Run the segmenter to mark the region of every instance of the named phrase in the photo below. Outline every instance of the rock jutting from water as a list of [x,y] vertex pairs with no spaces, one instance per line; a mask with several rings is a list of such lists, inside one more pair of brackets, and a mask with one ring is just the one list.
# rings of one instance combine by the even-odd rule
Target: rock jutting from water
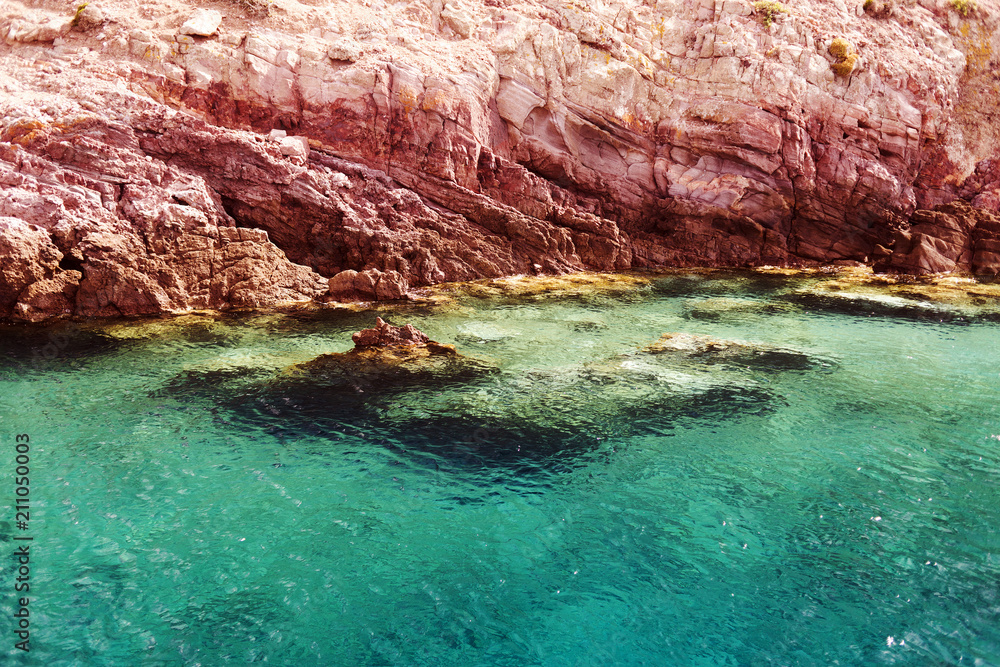
[[1000,65],[1000,7],[990,1],[963,15],[947,0],[899,2],[891,14],[867,13],[860,4],[805,0],[770,14],[750,0],[664,1],[651,5],[549,3],[533,0],[507,7],[488,0],[359,3],[337,0],[314,7],[285,2],[270,16],[246,2],[220,13],[180,0],[137,11],[122,0],[93,1],[79,11],[10,0],[0,12],[0,321],[39,321],[56,317],[127,317],[203,309],[266,308],[282,303],[403,299],[422,286],[487,278],[674,266],[792,266],[846,263],[914,273],[953,271],[993,275],[1000,271],[1000,131],[994,75]]
[[[788,351],[780,359],[766,356],[778,348],[727,341],[713,341],[721,358],[708,358],[695,353],[672,356],[641,351],[579,366],[534,370],[504,380],[498,367],[487,360],[459,355],[452,346],[435,343],[419,331],[378,321],[377,326],[354,335],[361,341],[349,352],[324,355],[244,390],[244,378],[234,378],[241,387],[236,400],[221,400],[240,418],[255,426],[267,425],[290,435],[355,429],[390,443],[404,442],[411,453],[432,453],[460,465],[524,465],[537,470],[539,464],[562,465],[595,448],[608,434],[643,433],[646,420],[672,415],[676,423],[689,423],[692,419],[735,420],[768,412],[777,396],[748,371],[788,371],[814,367],[811,358]],[[171,390],[198,395],[211,380],[226,379],[217,371],[210,376],[189,373],[177,379]],[[710,375],[704,372],[706,364],[717,364]],[[586,410],[566,408],[587,405]]]
[[376,326],[369,329],[364,329],[352,335],[352,339],[357,348],[374,347],[426,345],[432,342],[427,335],[417,329],[411,323],[403,326],[394,326],[387,323],[380,317],[376,317]]
[[445,385],[458,382],[470,382],[491,371],[491,365],[481,360],[464,357],[453,346],[436,342],[410,324],[403,326],[394,326],[377,317],[375,327],[359,331],[351,336],[356,346],[347,352],[326,354],[294,367],[294,374],[309,384],[318,382],[337,391],[347,388],[357,393],[394,393],[415,385]]

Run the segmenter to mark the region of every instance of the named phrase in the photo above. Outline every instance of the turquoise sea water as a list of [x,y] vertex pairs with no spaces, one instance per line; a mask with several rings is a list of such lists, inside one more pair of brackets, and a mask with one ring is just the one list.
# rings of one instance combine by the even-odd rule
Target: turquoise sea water
[[[485,299],[466,297],[450,308],[194,318],[159,325],[7,330],[0,332],[0,497],[14,497],[14,435],[31,435],[31,520],[27,531],[18,530],[10,507],[0,519],[0,651],[4,664],[73,665],[763,665],[1000,665],[1000,327],[995,318],[888,300],[819,299],[796,293],[804,281],[735,274],[723,277],[674,276],[622,291]],[[371,324],[376,314],[417,327],[478,360],[470,371],[389,386],[376,378],[306,377],[286,372],[290,365],[351,346],[350,333]],[[670,331],[769,345],[757,356],[647,354],[640,350]],[[31,653],[14,650],[12,551],[31,535]]]

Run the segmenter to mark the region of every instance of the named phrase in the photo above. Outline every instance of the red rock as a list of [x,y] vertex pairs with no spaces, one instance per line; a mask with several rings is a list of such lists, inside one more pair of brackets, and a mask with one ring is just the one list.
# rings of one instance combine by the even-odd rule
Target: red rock
[[352,339],[357,347],[378,347],[416,345],[425,345],[431,341],[428,336],[410,324],[402,326],[394,326],[387,323],[379,317],[376,317],[376,327],[362,330],[352,335]]
[[899,231],[889,258],[883,260],[882,269],[913,274],[950,272],[954,271],[994,275],[1000,270],[995,254],[1000,248],[1000,215],[990,211],[974,207],[964,202],[954,202],[939,206],[933,211],[916,211],[911,219],[914,224],[906,231]]
[[[63,257],[45,231],[15,218],[0,217],[0,256],[3,260],[0,264],[0,314],[13,319],[43,320],[35,314],[40,306],[44,306],[44,295],[55,293],[61,294],[78,278],[78,274],[71,277],[59,269],[59,262]],[[52,302],[50,306],[61,315],[69,302]],[[15,306],[21,307],[15,314]]]
[[891,267],[899,272],[912,274],[941,273],[955,271],[958,267],[953,255],[954,247],[938,238],[924,234],[900,234],[895,245],[900,248],[894,251],[891,260]]
[[[292,264],[261,230],[236,227],[223,208],[218,194],[199,177],[148,158],[141,152],[135,130],[86,115],[70,124],[37,125],[29,135],[18,134],[23,148],[15,153],[0,151],[0,177],[8,184],[0,193],[0,214],[15,214],[24,220],[5,223],[0,254],[5,257],[6,277],[0,291],[0,318],[37,320],[62,316],[138,316],[200,308],[263,307],[283,302],[311,300],[326,293],[326,281],[308,268]],[[229,159],[240,142],[224,134],[217,159],[226,160],[225,146],[230,146]],[[142,125],[146,132],[154,125],[149,117]],[[9,126],[0,138],[15,138]],[[61,155],[62,163],[49,158],[52,154]],[[59,152],[53,149],[64,145],[73,147]]]
[[[217,35],[181,39],[161,28],[178,24],[185,5],[136,12],[119,0],[105,0],[100,31],[60,33],[60,45],[48,47],[38,27],[61,25],[66,13],[39,7],[9,9],[0,61],[0,215],[21,220],[49,238],[12,240],[0,301],[0,319],[154,314],[196,308],[264,307],[285,301],[402,299],[414,288],[439,282],[511,275],[678,265],[740,266],[870,262],[898,271],[995,271],[993,238],[982,214],[952,213],[939,207],[960,199],[986,211],[1000,208],[1000,133],[993,122],[1000,105],[992,90],[997,57],[976,47],[998,33],[1000,10],[985,2],[968,23],[915,2],[898,6],[891,21],[860,17],[849,4],[804,0],[768,32],[740,2],[594,5],[587,11],[529,1],[510,7],[472,0],[436,16],[423,5],[288,8],[251,30],[229,16]],[[815,26],[836,26],[861,54],[849,80],[830,72],[829,35]],[[49,244],[63,257],[42,258]]]

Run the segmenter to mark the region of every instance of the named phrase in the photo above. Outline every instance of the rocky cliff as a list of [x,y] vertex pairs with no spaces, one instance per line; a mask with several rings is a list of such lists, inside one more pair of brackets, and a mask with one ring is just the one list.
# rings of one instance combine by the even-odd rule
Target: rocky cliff
[[974,10],[952,0],[793,0],[784,5],[740,0],[607,1],[384,0],[248,0],[193,6],[178,0],[132,3],[114,0],[78,5],[42,0],[27,5],[8,1],[0,12],[0,319],[41,320],[56,316],[130,316],[206,308],[260,307],[290,301],[403,298],[411,288],[438,282],[504,275],[687,265],[735,266],[869,262],[884,271],[998,273],[1000,267],[1000,8],[995,0],[980,0]]

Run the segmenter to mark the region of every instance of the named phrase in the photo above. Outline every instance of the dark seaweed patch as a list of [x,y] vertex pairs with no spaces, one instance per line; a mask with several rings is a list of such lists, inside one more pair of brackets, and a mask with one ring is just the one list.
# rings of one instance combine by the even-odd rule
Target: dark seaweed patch
[[579,332],[584,333],[600,331],[608,328],[608,325],[604,323],[596,321],[577,321],[572,323],[573,330]]
[[99,331],[82,328],[76,323],[67,322],[45,327],[23,326],[0,326],[0,373],[6,370],[21,373],[56,368],[67,363],[114,353],[124,346],[123,342]]
[[151,397],[176,399],[193,398],[199,398],[218,399],[233,391],[236,386],[255,380],[262,381],[271,375],[270,372],[260,369],[241,367],[237,368],[201,371],[195,370],[184,371],[173,377],[158,390],[151,392]]
[[460,333],[455,336],[455,341],[457,344],[476,345],[493,345],[504,342],[504,338],[488,338],[472,334]]
[[960,311],[952,310],[926,302],[915,301],[911,303],[854,297],[839,295],[827,295],[811,293],[792,293],[777,297],[803,308],[807,311],[817,311],[823,313],[849,315],[857,317],[879,317],[910,320],[921,322],[948,323],[959,325],[966,325],[988,314],[974,315]]
[[751,350],[746,353],[722,362],[740,368],[746,368],[756,370],[779,371],[797,371],[815,369],[822,364],[804,354],[795,351],[777,350]]
[[[443,384],[403,387],[389,385],[371,386],[365,392],[347,383],[271,382],[255,391],[232,398],[226,405],[243,421],[282,439],[293,440],[302,435],[328,437],[331,446],[343,446],[332,434],[348,432],[365,435],[365,439],[414,456],[431,455],[457,468],[499,467],[519,472],[561,469],[596,449],[602,440],[661,431],[665,425],[735,419],[771,411],[776,396],[766,390],[736,386],[715,388],[693,395],[679,395],[675,392],[650,393],[635,402],[602,397],[596,385],[585,380],[564,393],[563,405],[539,405],[530,392],[509,397],[505,414],[496,414],[486,420],[480,415],[444,412],[434,404]],[[401,406],[397,400],[406,391],[407,406],[427,405],[427,409]],[[462,391],[476,391],[475,383],[462,386]]]
[[743,322],[747,317],[788,315],[790,311],[798,310],[792,303],[748,301],[742,303],[720,304],[698,299],[686,307],[682,315],[687,319],[712,322]]
[[699,296],[753,296],[758,297],[770,295],[800,283],[801,279],[792,278],[778,274],[770,274],[734,271],[717,271],[707,275],[694,274],[680,275],[671,275],[659,278],[653,282],[653,292],[660,296],[673,298]]
[[209,321],[187,324],[172,333],[172,337],[179,341],[205,347],[223,347],[228,345],[233,341],[233,336],[229,327],[220,327],[214,322]]
[[708,370],[704,367],[724,367],[734,370],[746,370],[780,372],[834,369],[837,364],[831,360],[825,360],[796,350],[743,343],[735,341],[715,341],[701,336],[689,336],[697,349],[687,349],[684,339],[678,347],[672,347],[669,339],[671,335],[666,335],[661,341],[645,350],[650,360],[672,366],[678,366],[687,371]]

